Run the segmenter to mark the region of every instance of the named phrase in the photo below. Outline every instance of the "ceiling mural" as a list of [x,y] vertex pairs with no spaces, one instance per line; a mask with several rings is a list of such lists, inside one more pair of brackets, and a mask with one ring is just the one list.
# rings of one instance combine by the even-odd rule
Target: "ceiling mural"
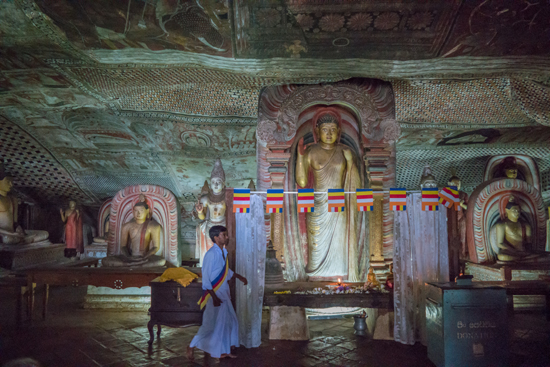
[[331,83],[355,77],[379,77],[390,82],[396,100],[396,118],[403,130],[397,145],[398,178],[405,185],[416,185],[424,163],[430,163],[443,182],[451,166],[457,166],[467,187],[474,185],[488,155],[523,151],[536,159],[546,186],[545,197],[550,197],[550,170],[547,143],[550,139],[550,49],[542,41],[549,35],[550,3],[518,0],[426,1],[400,0],[385,2],[357,0],[262,0],[253,2],[241,0],[131,0],[127,1],[87,0],[0,0],[0,127],[2,133],[0,151],[23,199],[42,203],[71,198],[95,207],[127,185],[154,184],[169,188],[189,211],[217,157],[222,159],[229,187],[246,187],[256,176],[256,130],[259,96],[262,88],[274,85]]
[[170,49],[224,56],[232,56],[231,35],[227,3],[222,1],[164,0],[131,0],[127,2],[106,0],[80,1],[76,2],[67,0],[37,0],[36,3],[40,9],[73,45],[79,49],[104,49],[115,50],[127,48],[134,48],[157,51]]
[[265,1],[253,2],[239,0],[234,2],[235,14],[236,50],[239,57],[267,58],[278,57],[301,58],[342,58],[417,59],[437,57],[460,7],[461,0],[438,1],[431,0],[414,3],[407,1],[378,2],[357,0],[353,1],[299,1],[293,0],[269,2]]

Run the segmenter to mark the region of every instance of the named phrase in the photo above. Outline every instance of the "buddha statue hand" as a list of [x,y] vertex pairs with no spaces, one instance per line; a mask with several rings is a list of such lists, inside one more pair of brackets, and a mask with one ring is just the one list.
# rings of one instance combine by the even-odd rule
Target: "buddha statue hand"
[[204,208],[204,205],[200,202],[200,198],[199,200],[195,205],[195,209],[197,212],[198,213],[202,213]]

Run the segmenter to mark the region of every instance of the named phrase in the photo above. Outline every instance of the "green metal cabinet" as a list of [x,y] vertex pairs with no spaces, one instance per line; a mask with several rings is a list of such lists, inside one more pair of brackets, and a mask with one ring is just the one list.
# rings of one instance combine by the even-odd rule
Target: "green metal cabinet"
[[426,283],[426,324],[428,343],[428,357],[438,367],[446,367],[507,366],[508,354],[508,331],[506,301],[506,289],[498,287],[485,287],[474,284],[467,286],[459,286],[454,283]]

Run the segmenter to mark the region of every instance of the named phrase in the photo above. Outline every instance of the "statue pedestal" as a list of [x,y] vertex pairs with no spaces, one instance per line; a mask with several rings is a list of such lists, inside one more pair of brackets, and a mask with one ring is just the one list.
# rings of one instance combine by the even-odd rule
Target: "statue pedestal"
[[[499,264],[485,265],[469,262],[467,262],[465,268],[465,274],[474,276],[474,281],[515,281],[540,280],[539,276],[550,276],[550,263],[542,264],[527,264],[503,265]],[[514,309],[519,309],[523,310],[532,309],[544,309],[546,305],[545,296],[539,295],[514,295]]]
[[151,294],[151,288],[148,286],[138,288],[136,287],[131,287],[123,289],[116,289],[105,287],[88,286],[87,294],[85,299],[84,308],[89,309],[106,309],[124,311],[146,311],[150,308]]
[[6,268],[12,270],[19,270],[36,266],[49,264],[65,260],[64,254],[65,244],[53,244],[48,240],[40,242],[22,245],[6,245],[0,244],[0,267]]
[[106,242],[101,243],[97,242],[93,242],[93,243],[89,245],[84,247],[84,256],[87,258],[99,258],[99,259],[103,258],[107,256],[108,243]]

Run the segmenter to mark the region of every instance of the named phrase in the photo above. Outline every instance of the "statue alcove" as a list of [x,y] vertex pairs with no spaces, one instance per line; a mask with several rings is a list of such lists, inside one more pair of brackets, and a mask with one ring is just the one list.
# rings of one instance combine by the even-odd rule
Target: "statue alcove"
[[140,199],[140,195],[144,195],[147,203],[151,207],[150,211],[152,218],[158,222],[162,227],[161,236],[162,245],[157,254],[175,266],[180,263],[178,246],[179,228],[179,220],[178,206],[176,198],[169,190],[161,186],[149,185],[136,185],[127,187],[117,193],[113,198],[111,203],[108,246],[108,255],[116,255],[120,254],[120,238],[122,225],[133,218],[133,207]]

